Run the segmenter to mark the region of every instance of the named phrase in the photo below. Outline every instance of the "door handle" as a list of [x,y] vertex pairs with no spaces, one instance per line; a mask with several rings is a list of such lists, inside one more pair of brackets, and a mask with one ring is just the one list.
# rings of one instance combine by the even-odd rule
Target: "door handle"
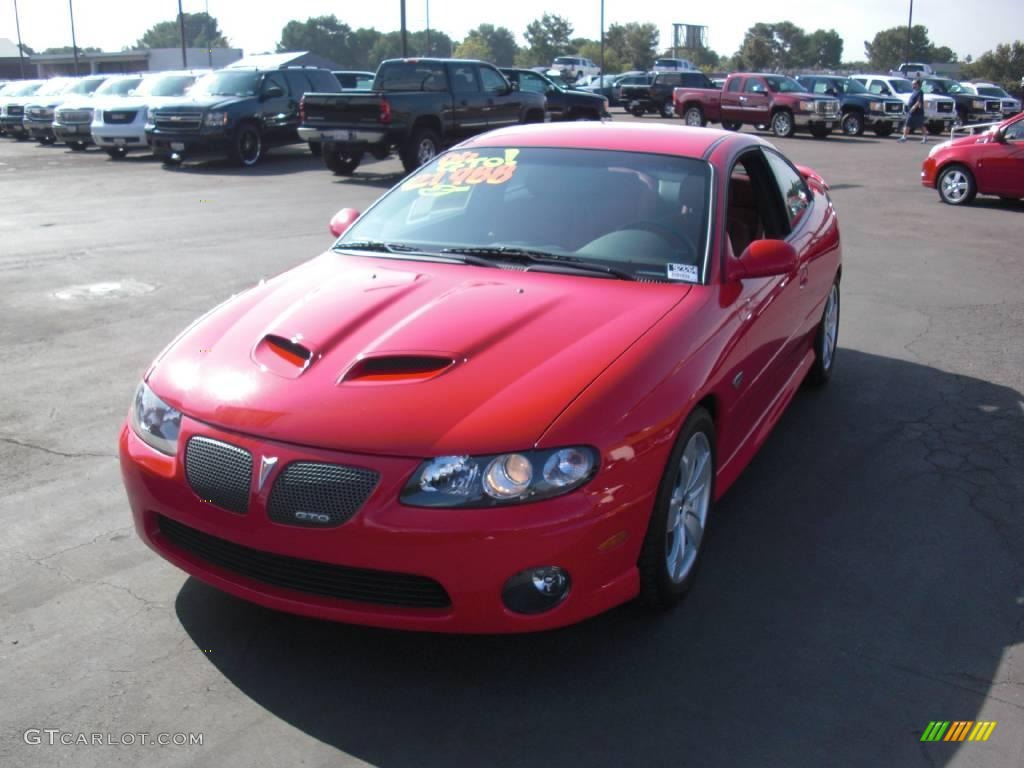
[[799,284],[800,288],[804,288],[808,283],[809,278],[808,269],[806,265],[800,267],[799,274]]
[[749,99],[748,98],[744,96],[740,96],[739,99],[740,102],[745,102]]

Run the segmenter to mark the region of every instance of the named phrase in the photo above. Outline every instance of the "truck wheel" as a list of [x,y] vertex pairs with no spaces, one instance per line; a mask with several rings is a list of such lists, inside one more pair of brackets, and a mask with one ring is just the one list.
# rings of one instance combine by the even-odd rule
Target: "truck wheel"
[[322,146],[320,142],[307,142],[311,153],[315,157],[321,156],[322,152]]
[[848,136],[861,136],[864,132],[864,123],[863,116],[857,112],[849,111],[842,116],[841,125],[843,133]]
[[635,117],[640,118],[646,114],[646,110],[642,106],[638,105],[632,105],[629,109],[630,113]]
[[780,138],[789,138],[794,134],[795,130],[793,118],[790,112],[786,110],[780,110],[773,115],[771,121],[771,128],[774,135]]
[[322,155],[326,167],[337,175],[344,176],[351,176],[360,164],[362,157],[361,153],[354,154],[344,153],[332,148],[328,148]]
[[874,128],[874,132],[876,136],[881,137],[886,137],[890,136],[893,132],[893,126],[889,123],[883,123]]
[[817,139],[823,139],[828,137],[831,133],[832,129],[820,126],[816,126],[809,129],[812,136]]
[[154,151],[153,154],[165,167],[176,167],[181,165],[182,161],[181,156],[167,151]]
[[409,173],[434,159],[440,151],[440,141],[435,132],[428,127],[422,127],[415,130],[411,140],[405,143],[400,153],[401,160],[405,171]]
[[728,121],[722,121],[721,125],[723,129],[731,131],[738,131],[742,125],[740,122]]
[[673,118],[675,115],[674,104],[671,102],[666,102],[660,107],[659,113],[662,118]]
[[244,167],[252,167],[258,163],[262,155],[263,150],[261,134],[257,127],[249,123],[243,123],[236,129],[230,145],[229,154],[233,162]]
[[700,127],[704,127],[706,124],[703,113],[700,107],[692,106],[685,110],[683,117],[684,121],[687,126]]
[[86,150],[87,146],[84,142],[76,141],[68,142],[67,145],[72,151],[79,152]]
[[104,150],[112,160],[120,160],[126,157],[127,152],[125,148],[121,147],[117,147],[113,148],[108,148],[104,149]]
[[940,199],[944,202],[951,205],[962,205],[969,204],[975,197],[977,190],[974,178],[969,169],[962,165],[954,164],[947,167],[940,173],[937,184]]

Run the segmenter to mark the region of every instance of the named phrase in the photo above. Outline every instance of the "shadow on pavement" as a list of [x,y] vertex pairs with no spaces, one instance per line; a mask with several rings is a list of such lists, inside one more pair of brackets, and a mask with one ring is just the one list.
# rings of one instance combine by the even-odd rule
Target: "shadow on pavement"
[[205,158],[189,159],[187,156],[181,165],[164,165],[164,171],[184,173],[200,173],[204,175],[237,176],[249,176],[253,177],[270,176],[314,170],[323,170],[323,164],[320,158],[314,156],[307,150],[299,150],[287,148],[274,148],[267,151],[258,164],[249,168],[241,167],[224,158]]
[[1011,389],[915,364],[842,349],[834,382],[823,391],[801,391],[761,453],[718,506],[700,577],[686,604],[669,614],[652,615],[630,604],[573,628],[532,636],[441,636],[372,630],[293,617],[246,604],[189,578],[175,601],[179,619],[206,659],[251,700],[312,737],[380,767],[465,765],[706,766],[945,765],[961,750],[987,750],[989,745],[919,742],[930,719],[977,719],[982,703],[1019,711],[1011,690],[993,685],[1004,649],[1024,640],[1020,587],[1024,576],[1024,397]]

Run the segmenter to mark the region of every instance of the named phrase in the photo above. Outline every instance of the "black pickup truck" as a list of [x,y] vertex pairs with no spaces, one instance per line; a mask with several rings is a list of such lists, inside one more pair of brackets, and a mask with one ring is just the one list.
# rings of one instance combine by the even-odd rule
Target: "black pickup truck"
[[305,141],[322,144],[324,164],[338,175],[352,174],[366,153],[383,160],[396,148],[407,173],[437,156],[442,147],[494,128],[525,122],[543,122],[545,118],[545,95],[518,90],[493,65],[469,59],[388,59],[380,64],[371,91],[343,93],[308,93],[301,102],[299,134]]
[[619,100],[631,114],[639,118],[648,113],[656,113],[665,118],[672,118],[675,114],[675,107],[673,101],[673,92],[676,87],[718,89],[701,71],[685,71],[683,72],[660,72],[655,74],[650,84],[623,85],[620,91]]
[[867,128],[879,136],[886,137],[899,129],[906,117],[904,102],[900,98],[872,93],[857,81],[847,77],[832,75],[808,74],[796,75],[795,79],[811,93],[831,95],[839,99],[841,112],[840,127],[846,136],[861,136]]
[[934,76],[920,76],[922,92],[931,93],[950,97],[955,100],[956,118],[955,125],[960,126],[975,122],[998,122],[1003,119],[1001,102],[1000,98],[978,96],[951,79]]

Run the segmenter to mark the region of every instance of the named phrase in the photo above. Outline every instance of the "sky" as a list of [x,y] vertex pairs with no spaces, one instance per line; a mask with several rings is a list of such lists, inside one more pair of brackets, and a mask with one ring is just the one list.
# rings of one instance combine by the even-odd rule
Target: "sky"
[[[708,25],[708,45],[720,54],[733,54],[739,47],[746,29],[756,22],[790,21],[808,31],[835,28],[844,40],[844,61],[864,60],[863,41],[871,39],[878,30],[907,24],[908,0],[736,0],[726,2],[693,4],[663,0],[639,4],[629,0],[605,0],[605,25],[635,21],[656,23],[663,48],[671,44],[673,22]],[[399,29],[399,2],[331,2],[327,0],[181,0],[185,12],[202,12],[208,7],[232,45],[253,54],[274,49],[282,28],[289,20],[333,14],[354,28],[364,26],[384,31]],[[914,0],[914,22],[927,26],[933,43],[951,47],[962,59],[968,54],[975,57],[999,44],[1024,37],[1024,0],[974,0],[968,4],[951,0]],[[599,38],[600,0],[516,0],[506,3],[475,0],[431,0],[430,27],[446,32],[458,42],[469,30],[484,22],[510,28],[521,45],[527,23],[553,8],[575,26],[575,36]],[[116,51],[135,42],[153,23],[176,18],[177,0],[73,0],[77,45]],[[18,8],[23,42],[37,50],[72,44],[67,0],[21,0]],[[0,36],[16,41],[14,0],[0,0]],[[424,29],[427,0],[407,0],[407,25],[410,30]]]

